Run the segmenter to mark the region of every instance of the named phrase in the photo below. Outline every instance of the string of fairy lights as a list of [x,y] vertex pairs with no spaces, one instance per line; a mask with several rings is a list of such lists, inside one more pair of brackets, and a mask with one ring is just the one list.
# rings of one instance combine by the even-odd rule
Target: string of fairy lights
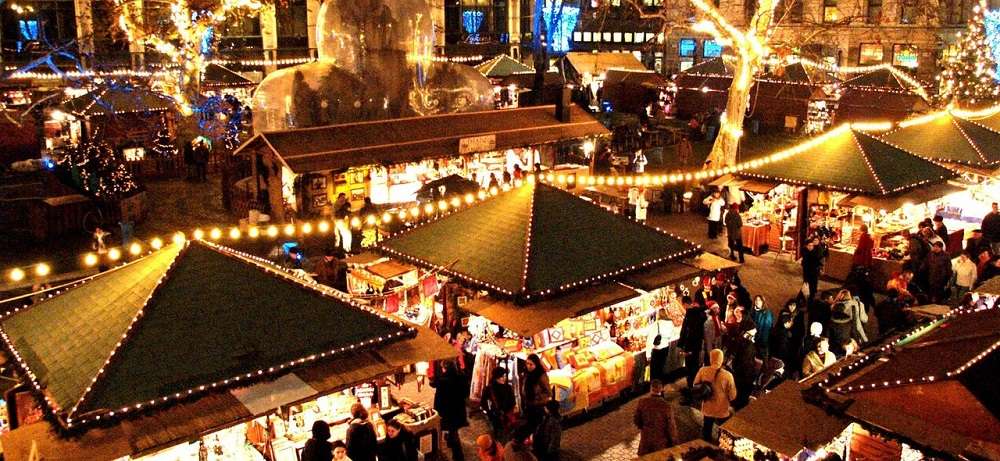
[[[321,219],[301,221],[294,223],[238,227],[199,227],[192,230],[175,232],[166,239],[178,243],[190,238],[219,242],[224,240],[235,241],[242,239],[271,239],[330,234],[338,225],[356,229],[378,225],[413,221],[469,206],[499,193],[500,189],[492,188],[444,200],[402,208],[377,214],[358,215],[342,220]],[[841,125],[796,145],[760,158],[725,167],[655,175],[601,175],[554,173],[541,173],[536,177],[540,181],[559,186],[655,187],[703,181],[729,174],[742,173],[772,163],[789,159],[815,148],[832,138],[852,129],[866,132],[891,130],[895,125],[889,122],[866,122]],[[92,251],[82,254],[79,259],[83,267],[92,268],[102,263],[120,264],[125,259],[135,258],[164,247],[165,239],[154,237],[142,242],[132,242],[126,246],[112,246],[101,252]],[[20,283],[31,277],[43,282],[51,275],[52,266],[44,261],[12,268],[4,271],[9,282]],[[994,107],[973,111],[950,108],[946,110],[958,117],[973,120],[1000,114],[1000,105]],[[945,111],[941,111],[905,121],[899,125],[908,126],[932,122]],[[535,175],[528,175],[527,180],[534,181]]]

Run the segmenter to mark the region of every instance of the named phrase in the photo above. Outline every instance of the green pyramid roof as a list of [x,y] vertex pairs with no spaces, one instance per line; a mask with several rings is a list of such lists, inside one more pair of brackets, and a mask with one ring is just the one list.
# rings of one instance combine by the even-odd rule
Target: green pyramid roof
[[971,117],[963,119],[988,129],[994,132],[1000,133],[1000,110],[995,113],[987,116],[973,118]]
[[788,183],[816,186],[839,191],[875,196],[881,196],[891,194],[929,183],[940,182],[957,174],[950,170],[902,149],[895,147],[868,134],[844,127],[827,134],[824,141],[792,157],[744,171],[740,175]]
[[503,78],[514,74],[534,72],[534,69],[506,55],[500,55],[490,60],[482,63],[475,67],[480,73],[489,78]]
[[168,402],[214,389],[224,389],[274,377],[317,359],[406,337],[416,332],[400,323],[364,310],[334,296],[302,284],[263,263],[254,262],[227,249],[193,241],[181,249],[176,244],[120,268],[99,275],[62,294],[12,314],[0,321],[6,347],[14,354],[21,369],[47,401],[50,410],[68,426]]
[[692,243],[616,215],[560,189],[548,185],[529,183],[470,207],[402,233],[381,243],[379,250],[428,268],[440,269],[473,285],[520,302],[527,302],[542,296],[558,293],[695,253],[700,249]]
[[919,123],[896,129],[882,136],[882,140],[895,146],[933,160],[977,166],[992,166],[1000,162],[1000,134],[954,116],[947,112],[944,112],[924,123]]

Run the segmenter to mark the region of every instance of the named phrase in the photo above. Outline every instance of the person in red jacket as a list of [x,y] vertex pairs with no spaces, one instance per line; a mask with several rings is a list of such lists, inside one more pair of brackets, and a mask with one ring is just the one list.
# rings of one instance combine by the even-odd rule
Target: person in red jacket
[[874,242],[866,224],[862,224],[859,229],[860,235],[856,249],[853,255],[853,266],[862,266],[867,268],[871,266],[872,262]]

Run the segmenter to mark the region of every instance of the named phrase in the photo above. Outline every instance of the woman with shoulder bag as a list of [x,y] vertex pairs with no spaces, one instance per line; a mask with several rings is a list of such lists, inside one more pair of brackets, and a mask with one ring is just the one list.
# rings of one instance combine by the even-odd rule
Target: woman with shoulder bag
[[[713,430],[716,423],[727,418],[731,415],[730,410],[730,403],[736,398],[737,394],[734,377],[730,372],[722,368],[725,357],[723,351],[718,349],[714,349],[709,353],[710,359],[710,365],[701,368],[696,375],[694,382],[695,389],[691,392],[696,395],[700,393],[703,397],[701,408],[703,419],[702,437],[705,441],[713,442]],[[699,392],[698,389],[703,389],[707,386],[699,386],[703,383],[710,385],[711,392]]]

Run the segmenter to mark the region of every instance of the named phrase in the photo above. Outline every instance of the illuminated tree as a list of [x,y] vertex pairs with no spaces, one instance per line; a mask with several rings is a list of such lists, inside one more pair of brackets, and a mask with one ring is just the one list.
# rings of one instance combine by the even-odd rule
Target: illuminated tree
[[715,168],[736,165],[739,142],[743,133],[742,126],[749,103],[751,88],[755,78],[762,68],[764,60],[769,55],[768,42],[773,31],[772,24],[776,0],[757,0],[757,7],[747,15],[747,25],[742,30],[731,24],[714,4],[701,0],[688,0],[697,21],[691,23],[691,11],[687,8],[679,8],[677,4],[663,2],[658,12],[647,14],[636,0],[629,1],[643,19],[656,19],[661,21],[664,32],[676,27],[689,27],[694,31],[710,34],[720,46],[728,47],[732,54],[731,60],[733,79],[729,92],[725,111],[722,117],[720,131],[708,158]]
[[987,32],[986,18],[987,4],[985,0],[980,0],[973,10],[973,16],[969,19],[967,31],[961,35],[957,53],[946,59],[941,77],[941,92],[943,100],[961,107],[973,107],[995,104],[1000,98],[1000,85],[997,80],[997,63],[994,57],[994,48],[1000,45],[991,39]]
[[[118,24],[129,41],[151,48],[164,55],[174,64],[180,65],[178,71],[167,78],[166,92],[174,97],[182,113],[187,116],[194,112],[193,106],[199,98],[201,76],[208,62],[207,56],[211,50],[213,32],[225,24],[228,18],[254,16],[267,6],[260,0],[114,0],[119,15]],[[169,7],[169,19],[165,27],[158,24],[147,24],[143,16],[144,4],[159,3]]]

